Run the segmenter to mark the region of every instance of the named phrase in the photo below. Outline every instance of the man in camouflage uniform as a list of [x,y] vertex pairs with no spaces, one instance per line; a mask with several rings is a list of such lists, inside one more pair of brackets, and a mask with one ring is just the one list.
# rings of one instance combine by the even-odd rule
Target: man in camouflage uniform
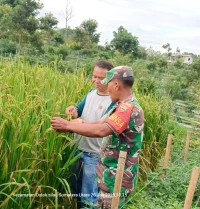
[[120,194],[114,194],[116,195],[120,195],[120,206],[122,206],[127,195],[134,191],[136,186],[139,163],[139,159],[142,143],[144,120],[144,116],[143,111],[133,93],[132,92],[132,86],[134,82],[132,69],[126,66],[119,66],[107,72],[107,77],[102,82],[103,84],[108,85],[108,91],[112,101],[117,103],[100,121],[92,124],[85,123],[77,125],[60,118],[53,118],[51,121],[52,127],[57,131],[65,132],[68,131],[72,131],[79,134],[91,137],[92,136],[99,136],[104,137],[103,140],[100,152],[100,157],[97,168],[97,183],[100,190],[98,201],[98,207],[106,209],[111,208],[112,192],[113,194],[119,155],[119,151],[126,151],[127,155]]

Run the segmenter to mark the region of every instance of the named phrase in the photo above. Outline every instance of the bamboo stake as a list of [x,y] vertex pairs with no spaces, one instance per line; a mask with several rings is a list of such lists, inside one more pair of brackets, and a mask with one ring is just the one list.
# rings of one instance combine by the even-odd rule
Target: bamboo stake
[[168,167],[169,157],[170,159],[170,153],[172,141],[172,136],[170,133],[168,136],[167,146],[165,155],[164,164],[164,169]]
[[126,159],[127,152],[121,151],[120,152],[119,157],[117,170],[114,189],[114,194],[112,198],[111,209],[118,209],[120,194],[121,187],[122,181],[124,170],[125,163]]
[[184,163],[187,161],[188,157],[188,153],[190,140],[190,136],[191,132],[189,130],[187,133],[186,143],[185,148]]
[[170,157],[170,153],[172,141],[172,134],[169,134],[168,137],[166,151],[165,155],[163,168],[164,170],[162,177],[164,180],[166,177],[166,169],[167,169]]
[[[200,207],[200,200],[199,198],[198,207]],[[200,197],[200,189],[198,192],[198,193]],[[199,173],[200,173],[200,172],[199,171]]]
[[199,168],[195,166],[193,169],[192,174],[189,185],[187,192],[187,193],[184,205],[184,209],[190,209],[192,204],[192,201],[196,187],[200,171],[200,168]]
[[[198,207],[200,207],[200,200],[199,198]],[[198,192],[200,198],[200,189]],[[200,167],[199,169],[199,176],[200,174]]]

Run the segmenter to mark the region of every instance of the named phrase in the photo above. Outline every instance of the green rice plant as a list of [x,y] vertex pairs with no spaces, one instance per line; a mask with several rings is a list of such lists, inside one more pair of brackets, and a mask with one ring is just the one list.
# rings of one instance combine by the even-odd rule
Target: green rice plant
[[[33,66],[29,64],[20,58],[17,58],[11,62],[5,59],[0,59],[0,174],[0,204],[1,208],[32,208],[36,207],[45,208],[50,207],[57,208],[64,204],[70,207],[72,200],[69,195],[64,198],[61,194],[70,194],[70,186],[68,181],[70,176],[70,167],[78,157],[72,157],[77,148],[77,144],[72,147],[73,141],[73,133],[55,133],[51,128],[50,119],[54,116],[60,116],[66,118],[65,113],[65,107],[76,104],[88,91],[92,86],[90,80],[85,74],[83,69],[77,70],[73,73],[62,73],[56,70],[57,63],[52,63],[48,66],[41,66],[37,64]],[[137,92],[137,81],[134,90],[139,101],[145,113],[145,121],[144,140],[141,159],[141,179],[144,179],[148,171],[156,168],[166,146],[167,133],[173,128],[173,124],[170,120],[169,115],[169,100],[150,94],[142,95]],[[42,196],[42,194],[47,194],[47,196]]]
[[[63,74],[50,68],[36,65],[32,66],[22,60],[17,59],[11,62],[1,60],[0,79],[1,87],[0,96],[0,152],[0,204],[2,208],[9,208],[13,207],[26,208],[30,208],[33,206],[42,206],[53,205],[56,209],[59,206],[58,201],[64,201],[57,194],[61,192],[70,193],[69,185],[67,183],[70,173],[70,166],[77,159],[72,156],[78,147],[76,146],[65,151],[65,158],[70,158],[63,162],[63,153],[73,140],[72,134],[58,134],[51,130],[50,119],[54,116],[59,116],[65,114],[65,108],[70,105],[76,104],[80,99],[91,87],[91,83],[85,78],[83,73],[69,74]],[[44,194],[56,194],[56,195],[42,198],[34,197],[28,198],[23,195],[20,199],[18,194],[29,194],[29,197],[37,192]],[[67,190],[62,189],[64,184]],[[26,181],[26,187],[23,185]],[[83,84],[80,87],[79,83]]]

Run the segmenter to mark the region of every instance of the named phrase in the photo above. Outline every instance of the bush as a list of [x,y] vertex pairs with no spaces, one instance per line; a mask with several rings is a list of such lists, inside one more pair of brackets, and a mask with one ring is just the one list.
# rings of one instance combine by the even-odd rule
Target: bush
[[161,68],[167,68],[168,66],[166,59],[162,58],[159,58],[157,62],[158,66]]
[[191,66],[191,67],[198,75],[198,79],[200,76],[200,59],[199,59],[195,61]]
[[155,71],[157,66],[157,63],[154,61],[147,63],[146,67],[148,67],[146,68],[152,71]]
[[140,77],[138,80],[138,91],[143,94],[154,93],[155,93],[156,87],[156,81],[152,78],[144,77]]
[[153,60],[148,63],[147,64],[147,69],[151,70],[152,71],[158,70],[156,69],[159,68],[160,72],[163,72],[164,69],[168,67],[167,62],[164,58],[154,58]]
[[115,55],[113,59],[110,60],[113,65],[115,66],[119,66],[126,65],[128,66],[132,64],[132,56],[131,54],[123,55],[118,51],[115,51],[114,54]]
[[16,52],[18,48],[18,47],[17,43],[10,41],[12,40],[6,39],[0,39],[0,52],[2,55],[6,54],[10,54],[10,53],[12,54],[16,54]]
[[178,99],[182,98],[181,88],[180,83],[177,82],[173,80],[169,81],[165,84],[165,89],[166,93],[170,95],[172,99]]
[[175,67],[179,69],[183,68],[183,64],[181,60],[177,59],[179,60],[176,60],[176,62],[174,64]]
[[70,53],[70,49],[67,45],[63,44],[61,45],[56,49],[56,53],[59,55],[63,55],[62,56],[64,60],[69,54]]

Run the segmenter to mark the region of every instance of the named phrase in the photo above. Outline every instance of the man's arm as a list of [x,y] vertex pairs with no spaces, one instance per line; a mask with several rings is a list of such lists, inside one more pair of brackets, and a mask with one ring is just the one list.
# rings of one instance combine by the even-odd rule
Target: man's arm
[[77,117],[80,117],[82,115],[83,109],[85,105],[87,94],[81,101],[80,103],[75,106],[77,111],[77,115],[78,113]]
[[82,114],[83,109],[85,105],[87,94],[81,101],[80,103],[75,106],[71,106],[67,107],[65,112],[67,116],[68,115],[70,114],[71,115],[73,119],[75,119],[81,116]]
[[89,93],[95,89],[93,88],[89,90],[85,96],[81,101],[80,103],[75,106],[77,110],[78,116],[76,117],[80,117],[82,114],[86,101],[86,100],[88,93]]
[[53,119],[52,117],[51,124],[53,129],[59,132],[73,132],[84,136],[93,137],[103,137],[112,134],[113,132],[110,127],[103,123],[99,124],[84,123],[80,124],[73,123],[63,119],[62,118],[54,117]]
[[102,121],[101,120],[90,122],[87,121],[80,118],[77,118],[70,121],[70,122],[78,124],[84,123],[91,124],[102,124]]
[[85,120],[79,119],[82,120],[82,123],[91,124],[102,124],[102,121],[100,120],[90,122]]

